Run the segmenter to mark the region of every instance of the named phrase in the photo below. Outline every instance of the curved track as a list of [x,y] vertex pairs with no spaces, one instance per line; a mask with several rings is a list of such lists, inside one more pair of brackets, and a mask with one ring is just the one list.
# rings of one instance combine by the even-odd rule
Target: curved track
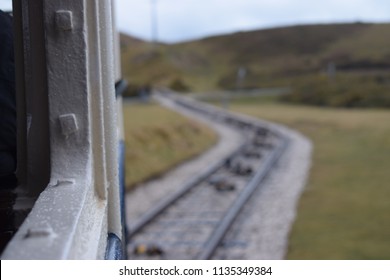
[[161,98],[167,98],[179,105],[207,117],[212,121],[218,122],[231,126],[240,131],[245,140],[245,144],[210,168],[204,173],[191,180],[179,191],[157,205],[137,221],[129,231],[130,248],[129,257],[135,259],[209,259],[222,241],[225,235],[245,204],[254,192],[261,184],[287,146],[289,139],[259,122],[242,117],[223,110],[172,94],[164,94]]

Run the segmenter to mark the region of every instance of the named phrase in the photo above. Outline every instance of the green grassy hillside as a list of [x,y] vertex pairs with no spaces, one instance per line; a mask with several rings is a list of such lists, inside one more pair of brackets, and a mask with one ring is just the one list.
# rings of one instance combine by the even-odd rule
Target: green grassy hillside
[[[235,33],[230,35],[217,36],[195,41],[171,45],[160,44],[153,46],[148,43],[122,36],[123,72],[126,78],[135,85],[143,85],[148,84],[175,87],[178,83],[181,87],[194,91],[204,91],[220,89],[234,90],[238,88],[245,89],[268,87],[291,87],[293,91],[292,95],[284,99],[290,102],[300,102],[318,105],[345,106],[349,107],[364,106],[390,106],[389,94],[390,78],[390,24],[353,23],[353,24],[307,25]],[[238,81],[237,74],[239,68],[245,69],[245,77]]]
[[390,194],[390,157],[390,111],[377,109],[359,109],[351,110],[340,108],[318,108],[311,106],[307,106],[284,104],[269,98],[250,98],[232,102],[231,109],[246,114],[284,124],[301,132],[310,138],[314,145],[312,166],[308,183],[299,203],[297,219],[290,234],[287,259],[390,259],[390,204],[388,198]]
[[124,110],[124,123],[126,147],[126,186],[128,190],[137,184],[154,177],[159,176],[176,165],[201,153],[212,146],[217,140],[217,136],[211,129],[157,105],[153,103],[139,104],[141,103],[125,103],[123,108]]

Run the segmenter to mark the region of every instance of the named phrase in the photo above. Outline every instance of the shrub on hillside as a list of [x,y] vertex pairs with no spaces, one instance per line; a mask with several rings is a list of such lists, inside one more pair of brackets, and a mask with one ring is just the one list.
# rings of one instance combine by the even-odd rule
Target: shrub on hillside
[[185,83],[184,82],[181,78],[177,78],[173,80],[169,86],[172,90],[180,92],[188,92],[190,91],[190,87]]
[[123,93],[123,97],[144,97],[150,95],[151,91],[151,86],[148,84],[143,85],[131,83],[131,84],[128,85],[126,89]]
[[320,106],[343,107],[351,108],[356,107],[381,107],[390,108],[390,77],[381,75],[359,75],[339,74],[332,79],[324,75],[320,75],[308,77],[294,82],[292,93],[281,97],[282,101]]

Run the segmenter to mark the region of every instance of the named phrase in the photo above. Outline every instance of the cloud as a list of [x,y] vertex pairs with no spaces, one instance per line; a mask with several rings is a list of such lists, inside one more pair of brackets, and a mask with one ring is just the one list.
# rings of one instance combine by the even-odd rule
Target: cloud
[[7,11],[11,10],[12,8],[12,0],[0,0],[0,10]]
[[[332,0],[322,1],[300,0],[209,0],[205,1],[195,0],[156,0],[158,15],[158,38],[163,41],[172,42],[186,40],[210,35],[237,31],[295,24],[310,23],[365,21],[389,21],[390,18],[388,0]],[[117,0],[118,24],[120,30],[145,39],[151,39],[151,0]]]

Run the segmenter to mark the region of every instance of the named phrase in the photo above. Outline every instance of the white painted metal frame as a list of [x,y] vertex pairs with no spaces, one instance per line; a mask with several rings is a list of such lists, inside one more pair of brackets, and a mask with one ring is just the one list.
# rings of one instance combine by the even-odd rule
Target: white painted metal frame
[[[104,259],[108,231],[115,234],[122,240],[122,231],[120,221],[118,178],[118,148],[117,121],[114,87],[115,76],[113,25],[111,0],[33,0],[42,2],[42,18],[32,18],[40,15],[30,15],[29,20],[43,20],[45,33],[43,45],[46,64],[48,104],[41,104],[48,107],[49,122],[48,126],[50,151],[50,183],[39,196],[31,212],[5,250],[1,259]],[[25,68],[34,68],[25,57],[24,64]],[[29,5],[32,1],[18,0],[23,5]],[[38,88],[24,88],[26,94]],[[30,183],[26,180],[27,190]]]

